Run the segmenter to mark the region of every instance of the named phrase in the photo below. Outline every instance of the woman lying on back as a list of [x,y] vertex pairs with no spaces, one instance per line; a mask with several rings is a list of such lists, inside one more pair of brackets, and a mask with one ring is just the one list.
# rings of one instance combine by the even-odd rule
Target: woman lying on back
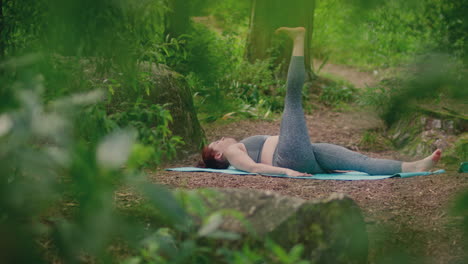
[[302,88],[305,76],[304,57],[304,43],[305,31],[304,27],[292,28],[281,27],[276,31],[285,33],[294,41],[291,61],[289,66],[287,82],[287,89],[279,136],[272,136],[260,135],[249,137],[239,142],[232,138],[223,138],[210,144],[203,149],[202,156],[203,161],[201,167],[224,169],[231,165],[238,169],[255,173],[285,174],[291,176],[306,176],[316,173],[328,173],[337,170],[351,170],[365,172],[372,175],[390,175],[402,172],[413,172],[430,170],[439,160],[441,156],[441,150],[437,150],[432,154],[424,159],[413,162],[405,162],[393,160],[371,158],[340,146],[324,143],[311,143],[302,107]]

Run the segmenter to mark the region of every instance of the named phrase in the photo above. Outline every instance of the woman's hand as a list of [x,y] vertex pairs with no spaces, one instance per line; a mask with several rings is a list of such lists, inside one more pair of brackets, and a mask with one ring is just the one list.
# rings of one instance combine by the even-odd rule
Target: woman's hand
[[287,169],[285,174],[292,177],[310,176],[314,176],[312,174],[304,173],[297,171],[289,169]]

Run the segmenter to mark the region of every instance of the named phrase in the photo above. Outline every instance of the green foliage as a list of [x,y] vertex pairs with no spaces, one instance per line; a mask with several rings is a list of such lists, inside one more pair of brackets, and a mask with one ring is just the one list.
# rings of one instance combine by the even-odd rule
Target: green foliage
[[153,61],[157,63],[163,64],[175,69],[182,68],[181,64],[183,64],[187,61],[188,53],[186,46],[187,41],[190,37],[186,35],[182,35],[176,38],[169,38],[169,36],[163,41],[155,43],[153,47],[148,49],[144,54],[143,58],[146,60]]
[[283,80],[276,78],[281,65],[275,65],[270,61],[266,60],[264,61],[256,61],[255,63],[243,62],[226,78],[226,82],[230,81],[230,90],[236,95],[234,96],[242,99],[247,103],[251,105],[261,105],[269,111],[278,112],[282,110],[283,108],[285,92],[285,85]]
[[252,249],[250,245],[244,245],[241,251],[235,252],[233,257],[234,259],[233,263],[237,264],[246,263],[250,264],[257,263],[261,263],[265,261],[268,263],[284,264],[291,263],[306,264],[310,262],[301,258],[304,249],[303,246],[299,244],[290,249],[289,252],[279,246],[275,243],[270,240],[266,240],[263,246],[264,248],[264,252],[259,251]]
[[[141,54],[141,50],[153,42],[161,28],[164,6],[161,1],[118,1],[104,0],[92,1],[88,0],[82,1],[51,1],[41,0],[35,1],[22,0],[18,1],[5,1],[4,10],[5,24],[6,26],[2,35],[7,41],[6,54],[11,55],[20,54],[26,51],[46,51],[59,53],[63,55],[96,56],[122,64],[129,63],[128,59]],[[119,54],[126,54],[120,57]]]
[[400,82],[394,82],[397,86],[391,87],[392,90],[390,100],[383,106],[384,112],[382,116],[386,123],[390,125],[397,121],[403,116],[413,112],[419,103],[434,104],[450,99],[457,101],[463,104],[468,98],[468,79],[463,75],[463,71],[450,57],[438,54],[422,57],[418,62],[411,66],[412,71],[412,75],[405,78]]
[[443,156],[442,155],[442,160],[445,164],[452,165],[458,167],[459,167],[462,162],[466,162],[468,159],[468,133],[465,132],[464,134],[460,135],[460,137],[454,142],[452,147],[450,149],[446,150]]
[[354,101],[356,99],[357,91],[352,84],[346,82],[342,80],[338,80],[326,83],[322,86],[322,90],[319,99],[324,104],[335,108],[339,108],[344,106],[344,104]]
[[[465,191],[460,194],[459,194],[453,207],[452,212],[453,215],[458,217],[461,221],[461,225],[463,232],[464,238],[465,238],[463,242],[465,247],[468,246],[468,238],[467,240],[468,234],[468,191]],[[468,256],[466,254],[464,257],[465,261],[468,260]]]
[[[34,47],[37,45],[45,26],[44,19],[46,15],[44,12],[46,5],[45,1],[23,0],[17,1],[3,0],[2,13],[3,17],[2,18],[3,22],[2,27],[0,30],[0,36],[1,42],[5,44],[5,50],[3,51],[6,56],[20,53],[26,48]],[[37,47],[32,50],[37,52]]]
[[[468,12],[468,1],[464,0],[454,1],[442,1],[441,7],[439,7],[442,15],[442,26],[446,31],[447,38],[444,39],[444,43],[441,43],[445,49],[442,49],[446,52],[454,53],[454,55],[464,60],[464,64],[468,66],[468,20],[466,16]],[[433,4],[433,9],[438,8],[437,4]]]
[[[134,128],[138,131],[139,139],[146,147],[142,146],[138,149],[141,153],[141,155],[150,155],[153,164],[160,164],[162,160],[167,160],[176,156],[177,147],[183,144],[181,137],[173,136],[169,128],[170,121],[172,123],[172,118],[168,110],[163,106],[139,102],[132,104],[126,103],[122,103],[121,107],[126,110],[114,113],[109,116],[109,119],[114,120],[119,127],[130,127]],[[149,153],[148,153],[150,145],[153,150]]]
[[428,54],[419,58],[416,62],[406,67],[406,71],[402,70],[403,74],[382,80],[376,87],[367,87],[360,92],[357,102],[363,106],[371,106],[384,120],[389,127],[407,116],[419,111],[422,105],[429,109],[445,108],[457,115],[464,115],[464,105],[468,97],[468,80],[464,74],[464,69],[458,62],[451,57],[443,54]]
[[235,32],[242,31],[242,28],[247,28],[248,24],[248,20],[250,16],[250,11],[251,5],[250,1],[246,0],[224,0],[222,1],[212,1],[215,3],[208,8],[208,12],[214,16],[224,31],[229,32]]
[[399,0],[383,1],[349,1],[336,0],[332,1],[318,1],[315,13],[314,37],[313,38],[314,56],[321,58],[329,58],[335,62],[357,65],[366,68],[397,66],[409,62],[414,55],[429,51],[444,51],[463,59],[466,54],[466,24],[466,16],[461,15],[466,8],[466,1],[435,1],[431,0],[419,1],[403,1]]
[[123,127],[133,128],[137,133],[137,137],[140,143],[134,145],[134,151],[135,157],[132,158],[132,164],[138,167],[144,165],[157,165],[164,161],[168,161],[176,156],[177,150],[184,143],[180,137],[172,135],[172,131],[169,128],[172,118],[168,110],[164,106],[140,102],[132,103],[124,102],[119,106],[119,110],[110,114],[106,112],[102,103],[81,110],[82,117],[75,127],[75,133],[88,142],[95,143],[102,139],[105,135],[116,129]]
[[213,249],[215,241],[210,241],[194,238],[181,241],[177,239],[177,234],[170,229],[164,228],[158,230],[155,234],[149,237],[143,242],[143,246],[138,255],[127,259],[124,263],[216,263],[230,263],[234,264],[255,263],[263,263],[264,260],[268,263],[283,264],[297,263],[305,264],[310,262],[302,258],[303,250],[303,245],[297,245],[288,251],[284,249],[275,243],[269,240],[265,243],[261,245],[256,245],[249,243],[245,243],[241,249],[236,250],[228,246],[218,245],[214,251]]
[[[193,221],[189,221],[183,225],[172,228],[163,227],[146,236],[142,241],[140,249],[131,257],[126,259],[123,263],[234,263],[256,263],[260,260],[270,263],[309,263],[302,260],[303,250],[302,245],[297,245],[288,251],[269,239],[264,242],[257,241],[253,233],[246,236],[254,239],[241,238],[240,234],[219,230],[223,222],[223,217],[233,218],[243,223],[247,231],[253,232],[242,214],[236,211],[223,209],[209,214],[206,205],[207,200],[211,203],[215,202],[218,197],[213,190],[197,190],[196,192],[184,190],[180,190],[174,193],[178,200],[183,206]],[[135,214],[135,205],[127,213]],[[145,213],[149,211],[147,207],[142,207]],[[157,216],[157,212],[151,216]]]
[[221,118],[223,119],[227,119],[234,115],[246,116],[248,117],[254,115],[252,107],[240,99],[233,96],[233,95],[226,92],[226,89],[217,85],[213,88],[206,88],[201,91],[194,94],[195,105],[196,105],[199,116],[199,120],[208,122],[212,122],[217,120]]
[[[22,89],[15,111],[0,115],[0,166],[2,174],[0,203],[3,208],[0,229],[4,235],[0,244],[9,246],[3,249],[5,261],[44,263],[52,261],[79,262],[84,258],[98,262],[117,262],[123,258],[109,248],[124,247],[126,263],[211,263],[215,262],[234,263],[247,255],[263,256],[273,263],[296,263],[301,261],[302,250],[299,245],[288,252],[272,242],[262,245],[244,243],[244,252],[218,241],[237,241],[239,234],[220,231],[221,216],[229,216],[244,221],[238,212],[223,210],[207,215],[202,198],[187,194],[180,193],[177,200],[165,188],[148,183],[137,169],[149,159],[156,163],[154,151],[158,151],[158,157],[171,155],[173,140],[167,128],[171,118],[163,106],[147,106],[143,101],[135,104],[121,103],[119,110],[109,116],[102,101],[104,93],[95,91],[81,94],[72,94],[64,98],[52,100],[45,104],[36,90],[43,88],[43,79],[35,77],[31,80],[17,81],[14,86]],[[131,209],[118,209],[115,198],[121,189],[128,186],[144,198],[144,204],[139,207],[133,204]],[[139,129],[142,143],[134,143]],[[200,219],[202,226],[197,226],[191,217]],[[132,126],[137,130],[123,130],[118,127]],[[152,123],[160,125],[150,129],[147,125]],[[144,143],[159,146],[154,150]],[[27,88],[32,84],[35,89]],[[47,245],[46,249],[38,245]]]
[[374,87],[366,87],[361,90],[357,99],[357,103],[362,106],[371,106],[382,114],[383,108],[381,107],[387,104],[391,95],[392,90],[388,87],[395,87],[397,84],[391,84],[399,80],[393,79],[385,79],[380,82],[380,84]]
[[189,55],[185,61],[181,61],[176,67],[180,72],[187,74],[186,78],[195,96],[195,102],[201,120],[212,121],[222,118],[229,118],[234,115],[247,116],[260,116],[267,117],[269,113],[278,111],[282,109],[284,97],[283,81],[276,78],[279,66],[274,66],[268,61],[259,61],[253,64],[246,62],[242,60],[244,42],[235,34],[220,36],[203,25],[195,25],[193,35],[187,37],[186,49]]
[[222,77],[214,87],[205,86],[198,81],[194,75],[189,75],[189,83],[195,92],[196,104],[203,120],[212,121],[221,118],[230,118],[234,116],[254,117],[265,118],[269,117],[271,113],[277,113],[282,111],[284,103],[285,90],[285,81],[277,77],[281,65],[274,65],[269,61],[258,61],[254,63],[243,61]]
[[186,63],[181,67],[175,67],[176,71],[187,74],[187,73],[192,72],[196,74],[205,85],[212,86],[230,70],[231,63],[235,63],[236,59],[233,48],[229,49],[230,43],[230,37],[222,38],[214,32],[201,24],[194,24],[193,32],[190,37],[187,44],[188,55]]
[[[179,54],[181,49],[178,42],[164,43],[162,36],[162,18],[165,8],[161,1],[112,1],[108,0],[90,1],[44,1],[40,0],[25,6],[18,3],[30,1],[7,1],[4,10],[6,27],[2,34],[7,40],[6,52],[9,57],[15,54],[25,54],[32,50],[41,53],[20,57],[21,59],[12,59],[0,76],[2,83],[1,95],[12,97],[15,83],[31,79],[29,76],[39,73],[45,81],[43,97],[46,102],[78,92],[84,92],[98,87],[107,92],[106,99],[91,107],[79,110],[83,117],[74,130],[75,134],[90,143],[95,144],[111,131],[119,127],[135,127],[142,144],[140,151],[145,153],[147,164],[157,164],[174,156],[176,147],[182,143],[179,137],[172,137],[168,127],[172,120],[167,110],[162,106],[155,106],[144,101],[154,84],[148,73],[141,70],[141,62],[152,63],[165,63],[174,59],[163,56],[173,49]],[[22,59],[27,60],[23,65],[17,65]],[[31,26],[29,21],[34,22]]]
[[360,149],[365,150],[378,151],[382,151],[390,149],[393,145],[391,141],[383,136],[381,131],[369,130],[371,131],[366,131],[362,136],[360,141],[359,144]]
[[[79,94],[52,101],[46,105],[42,104],[38,90],[42,85],[38,82],[35,89],[26,89],[18,93],[18,107],[13,111],[1,114],[0,131],[0,165],[2,177],[0,182],[2,215],[0,222],[0,229],[4,235],[1,242],[4,261],[13,263],[24,262],[44,263],[48,262],[37,241],[43,239],[53,243],[55,249],[52,253],[67,263],[78,261],[84,253],[90,257],[101,260],[112,258],[107,252],[107,248],[118,237],[127,237],[137,239],[144,227],[136,221],[123,216],[116,210],[114,202],[114,192],[128,177],[133,176],[134,187],[142,186],[136,180],[138,176],[119,169],[126,164],[131,153],[134,137],[130,131],[117,131],[105,137],[97,145],[91,145],[73,136],[73,119],[78,119],[76,108],[97,102],[102,97],[102,93]],[[164,212],[171,222],[177,223],[184,218],[184,213],[168,192],[158,191],[157,199],[149,199],[152,206]],[[145,183],[142,190],[149,194],[157,190],[156,186],[152,187]],[[63,211],[67,204],[77,205],[68,213]],[[170,211],[164,210],[165,206],[170,206]],[[9,245],[8,250],[2,245]]]

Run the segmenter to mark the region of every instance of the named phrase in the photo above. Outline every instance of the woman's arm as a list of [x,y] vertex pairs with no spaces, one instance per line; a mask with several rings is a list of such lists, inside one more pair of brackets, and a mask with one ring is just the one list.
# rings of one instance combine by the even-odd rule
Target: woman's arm
[[286,168],[273,166],[265,164],[259,163],[255,163],[255,164],[251,172],[262,174],[261,173],[282,174],[295,177],[304,176],[313,176],[310,174],[304,173],[290,169]]
[[260,163],[257,163],[251,159],[248,155],[245,150],[242,149],[241,145],[235,145],[231,147],[224,153],[226,158],[227,158],[231,165],[238,169],[254,173],[263,173],[280,174],[284,174],[295,177],[300,176],[312,176],[309,174],[300,172],[286,168],[278,167]]

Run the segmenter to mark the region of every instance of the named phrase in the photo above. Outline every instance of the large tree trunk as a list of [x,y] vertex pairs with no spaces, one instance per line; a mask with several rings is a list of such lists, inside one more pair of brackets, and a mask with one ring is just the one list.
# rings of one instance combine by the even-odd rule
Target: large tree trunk
[[306,69],[309,79],[313,77],[311,57],[311,42],[315,5],[315,0],[292,0],[288,1],[276,0],[253,0],[251,11],[250,27],[246,50],[246,57],[250,62],[254,62],[259,59],[262,60],[270,57],[273,53],[278,56],[277,63],[284,62],[282,71],[285,77],[291,54],[291,43],[288,41],[280,40],[278,46],[275,45],[274,30],[282,26],[295,27],[302,26],[306,28],[307,32],[305,47],[305,59]]
[[334,194],[327,199],[307,201],[297,198],[284,196],[268,191],[233,189],[214,189],[202,190],[195,191],[207,198],[206,202],[209,212],[225,211],[231,209],[241,212],[250,227],[250,232],[244,222],[234,217],[224,216],[222,223],[217,230],[234,232],[244,234],[242,239],[251,240],[269,238],[288,250],[297,244],[302,244],[305,248],[304,255],[314,263],[367,263],[368,249],[368,240],[364,220],[359,207],[353,200],[341,194]]
[[164,19],[165,27],[165,36],[169,35],[171,37],[177,37],[183,34],[187,33],[190,23],[189,17],[190,11],[190,6],[186,0],[169,0],[168,5],[169,11],[165,15]]

